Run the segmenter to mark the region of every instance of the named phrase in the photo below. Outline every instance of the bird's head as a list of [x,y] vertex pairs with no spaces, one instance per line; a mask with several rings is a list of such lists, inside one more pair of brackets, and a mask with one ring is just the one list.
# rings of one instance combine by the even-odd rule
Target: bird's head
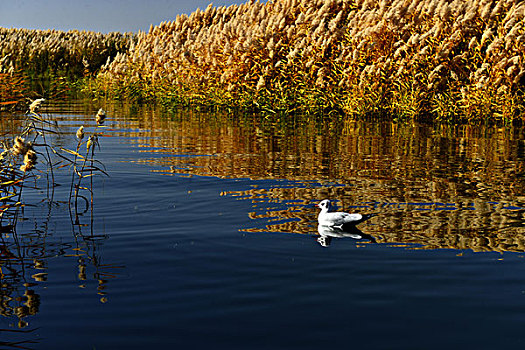
[[329,210],[331,205],[330,200],[327,199],[323,200],[317,204],[315,205],[322,210],[326,210],[325,211]]

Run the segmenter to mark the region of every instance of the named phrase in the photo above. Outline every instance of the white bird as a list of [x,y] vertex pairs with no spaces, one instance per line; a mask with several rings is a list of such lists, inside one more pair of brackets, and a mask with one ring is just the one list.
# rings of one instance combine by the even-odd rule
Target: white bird
[[371,214],[365,214],[340,212],[331,212],[331,205],[330,200],[326,199],[315,205],[322,210],[321,211],[318,216],[318,221],[319,225],[327,226],[330,227],[343,228],[343,225],[356,225],[368,219],[375,215]]

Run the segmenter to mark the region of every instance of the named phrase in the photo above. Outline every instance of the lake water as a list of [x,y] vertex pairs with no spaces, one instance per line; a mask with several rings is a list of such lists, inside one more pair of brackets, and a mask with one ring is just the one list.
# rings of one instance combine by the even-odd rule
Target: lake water
[[[442,349],[447,348],[512,349],[525,347],[525,136],[523,127],[434,127],[410,123],[349,122],[303,117],[290,120],[183,111],[171,112],[104,104],[108,116],[95,154],[110,176],[93,176],[93,207],[80,200],[78,223],[70,214],[68,202],[72,170],[57,166],[54,173],[58,185],[50,199],[44,180],[37,181],[38,189],[24,188],[25,204],[14,229],[1,233],[0,348],[17,349],[142,349],[146,348],[215,349]],[[74,131],[81,125],[93,133],[98,106],[80,103],[47,104],[42,113],[58,122],[61,133],[49,139],[57,147],[75,149]],[[350,232],[318,232],[316,203],[326,198],[334,200],[340,210],[377,214]],[[3,116],[2,129],[7,132],[16,126]],[[47,171],[43,159],[36,168]],[[82,184],[91,187],[89,177]]]

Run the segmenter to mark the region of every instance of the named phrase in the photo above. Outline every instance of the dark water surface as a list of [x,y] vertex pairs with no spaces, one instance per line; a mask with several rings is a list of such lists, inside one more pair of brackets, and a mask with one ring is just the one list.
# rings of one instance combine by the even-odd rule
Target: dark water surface
[[[304,118],[289,121],[184,112],[170,113],[106,105],[109,114],[97,154],[110,176],[95,176],[93,216],[88,209],[80,219],[80,225],[72,225],[67,202],[71,174],[67,168],[56,169],[58,186],[51,201],[46,200],[46,188],[25,192],[26,206],[14,231],[1,234],[0,347],[42,349],[142,349],[146,348],[215,349],[441,349],[445,348],[512,349],[525,347],[525,143],[524,128],[436,127],[369,122],[337,122]],[[319,237],[316,220],[317,210],[313,204],[328,197],[346,211],[378,214],[346,237]],[[53,138],[54,145],[75,148],[74,131],[81,125],[92,132],[97,108],[78,104],[47,105],[44,113],[57,119],[63,133]],[[42,161],[37,167],[44,172],[47,165]]]

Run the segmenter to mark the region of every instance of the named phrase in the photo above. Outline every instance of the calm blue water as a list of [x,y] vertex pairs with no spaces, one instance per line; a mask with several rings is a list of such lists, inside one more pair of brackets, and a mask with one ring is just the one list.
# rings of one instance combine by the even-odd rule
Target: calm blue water
[[[399,139],[399,129],[385,133],[386,143],[374,150],[381,137],[356,131],[358,149],[368,149],[360,159],[333,148],[351,141],[324,139],[323,125],[312,127],[309,133],[262,126],[254,122],[232,122],[158,113],[144,114],[123,108],[111,107],[97,156],[111,176],[95,176],[93,222],[89,210],[80,217],[80,225],[72,225],[67,204],[70,176],[66,167],[56,173],[63,185],[56,188],[53,205],[41,200],[45,191],[28,191],[26,198],[36,206],[24,208],[24,219],[16,225],[16,234],[3,234],[0,340],[5,348],[60,349],[172,348],[191,349],[344,349],[356,347],[370,349],[517,348],[525,346],[525,260],[519,244],[524,238],[522,183],[519,176],[523,170],[523,140],[518,137],[507,142],[507,149],[495,149],[496,156],[481,153],[482,145],[491,145],[493,135],[470,136],[475,142],[456,152],[452,145],[436,151],[436,158],[445,151],[451,169],[430,180],[420,174],[430,171],[419,164],[426,156],[408,148],[405,153],[418,153],[407,159],[387,151],[388,140]],[[315,201],[331,196],[345,209],[379,214],[358,227],[377,242],[367,239],[333,238],[328,248],[318,244]],[[479,165],[488,159],[496,170],[505,164],[513,165],[503,187],[513,188],[509,194],[492,188]],[[69,133],[90,122],[91,114],[50,109],[48,113],[59,116]],[[413,173],[388,178],[394,158]],[[419,144],[436,147],[433,131],[424,130]],[[442,143],[462,145],[461,136],[453,135],[437,139]],[[72,134],[63,134],[59,143],[74,149]],[[314,145],[328,143],[333,152],[317,152]],[[352,169],[363,156],[367,165]],[[245,141],[261,130],[254,142]],[[470,148],[480,154],[469,158]],[[270,170],[280,175],[262,176]],[[499,164],[497,152],[504,153]]]

